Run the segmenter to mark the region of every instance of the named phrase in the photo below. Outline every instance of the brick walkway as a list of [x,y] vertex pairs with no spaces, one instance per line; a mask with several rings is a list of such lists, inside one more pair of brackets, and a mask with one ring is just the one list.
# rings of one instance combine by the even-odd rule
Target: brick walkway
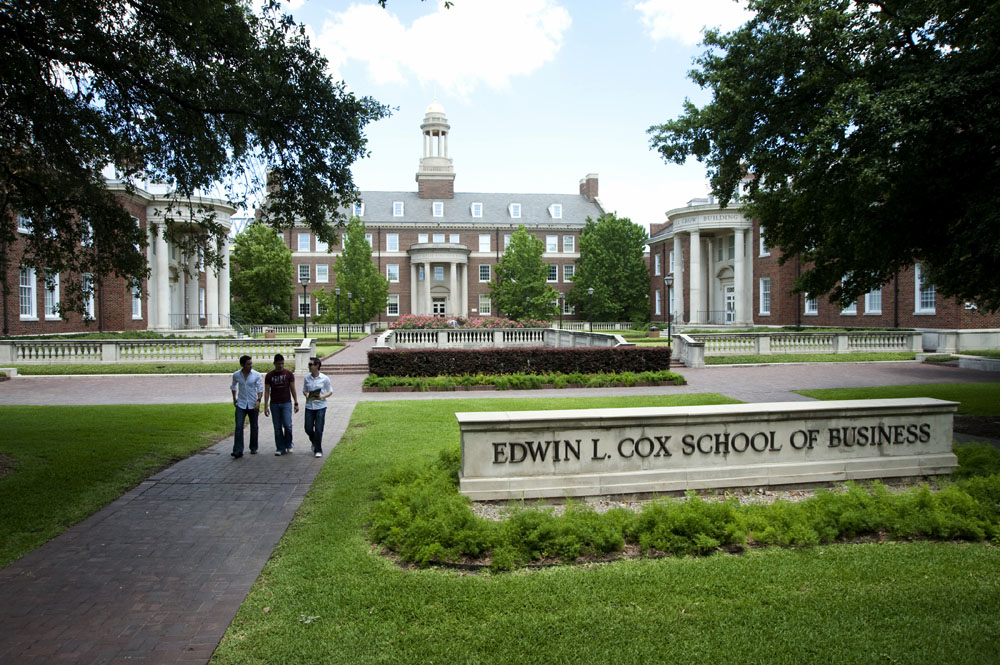
[[[152,477],[104,509],[0,571],[0,663],[206,663],[282,535],[325,459],[308,456],[301,412],[294,417],[296,454],[275,459],[271,424],[261,417],[261,454],[234,461],[229,456],[231,437]],[[688,386],[626,389],[455,393],[360,393],[361,375],[333,376],[336,399],[330,399],[324,449],[329,452],[344,432],[353,407],[360,400],[600,396],[604,394],[646,394],[720,392],[745,401],[805,400],[787,389],[949,382],[997,381],[996,374],[910,363],[901,364],[743,367],[683,370]],[[0,382],[0,404],[226,403],[231,400],[226,376],[43,377]],[[362,362],[371,338],[338,353],[330,363]]]

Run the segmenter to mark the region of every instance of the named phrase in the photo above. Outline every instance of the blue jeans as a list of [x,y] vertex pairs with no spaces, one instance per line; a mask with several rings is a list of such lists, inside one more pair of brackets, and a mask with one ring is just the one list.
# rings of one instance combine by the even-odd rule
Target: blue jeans
[[242,455],[244,450],[244,424],[246,419],[249,418],[250,430],[250,450],[255,452],[258,448],[258,419],[259,409],[244,409],[236,406],[235,411],[235,432],[233,448],[233,454]]
[[305,432],[309,437],[312,444],[312,448],[313,452],[322,452],[322,442],[325,420],[326,408],[316,409],[307,409],[305,411]]
[[292,420],[292,402],[287,403],[277,404],[270,404],[272,422],[274,428],[276,451],[284,453],[292,446],[293,441]]

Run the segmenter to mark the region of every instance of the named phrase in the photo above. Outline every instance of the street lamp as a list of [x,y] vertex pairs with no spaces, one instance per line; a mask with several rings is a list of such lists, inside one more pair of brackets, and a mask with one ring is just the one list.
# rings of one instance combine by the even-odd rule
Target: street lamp
[[303,295],[305,303],[305,308],[302,312],[304,319],[303,330],[304,338],[308,338],[307,331],[307,322],[310,304],[307,296],[306,288],[310,281],[309,275],[301,275],[299,281],[303,288]]
[[351,319],[352,321],[351,312],[351,307],[352,293],[347,291],[348,305],[348,322],[349,340],[353,339],[352,338]]
[[361,299],[361,322],[363,326],[366,323],[365,310],[365,296],[361,296],[360,301]]
[[593,332],[593,301],[594,287],[589,287],[587,293],[588,291],[589,302],[588,306],[589,316],[589,324],[590,332]]
[[669,344],[672,344],[672,330],[671,326],[672,322],[673,314],[670,309],[671,297],[671,292],[674,279],[672,275],[666,275],[664,278],[664,282],[666,294],[666,300],[665,307],[667,316],[668,330],[668,336]]
[[340,340],[340,316],[339,301],[341,290],[338,286],[335,289],[336,300],[337,320],[337,342],[341,341]]
[[559,311],[559,328],[562,329],[563,327],[563,322],[564,298],[564,294],[560,293],[557,298],[557,304]]
[[525,296],[525,313],[524,315],[525,319],[529,318],[530,312],[530,298],[529,296]]

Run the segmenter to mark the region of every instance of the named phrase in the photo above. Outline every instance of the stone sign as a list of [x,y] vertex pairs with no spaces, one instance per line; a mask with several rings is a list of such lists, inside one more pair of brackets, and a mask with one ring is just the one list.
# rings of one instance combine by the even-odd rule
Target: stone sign
[[711,406],[472,413],[456,413],[461,433],[461,492],[477,500],[565,497],[682,491],[689,489],[772,486],[833,482],[860,479],[919,476],[950,473],[958,464],[951,450],[953,416],[958,403],[926,398],[767,403]]

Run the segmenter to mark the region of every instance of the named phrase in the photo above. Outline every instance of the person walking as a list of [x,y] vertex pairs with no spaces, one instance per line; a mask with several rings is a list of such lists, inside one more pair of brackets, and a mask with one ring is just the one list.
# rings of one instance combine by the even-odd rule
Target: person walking
[[276,457],[292,452],[293,444],[292,415],[294,401],[294,413],[298,413],[299,407],[295,386],[295,378],[292,372],[284,368],[284,357],[277,353],[274,357],[274,369],[268,372],[264,379],[264,410],[265,416],[271,415],[275,435]]
[[235,428],[233,448],[231,455],[234,459],[242,458],[244,449],[244,423],[249,417],[250,431],[250,454],[258,454],[258,419],[260,403],[264,389],[263,378],[261,374],[252,368],[252,358],[248,355],[242,355],[239,360],[241,368],[232,374],[231,388],[235,410]]
[[317,357],[312,357],[309,362],[309,374],[304,378],[305,412],[305,432],[309,436],[315,457],[322,457],[322,441],[327,404],[326,399],[332,395],[332,384],[329,378],[320,372],[322,361]]

